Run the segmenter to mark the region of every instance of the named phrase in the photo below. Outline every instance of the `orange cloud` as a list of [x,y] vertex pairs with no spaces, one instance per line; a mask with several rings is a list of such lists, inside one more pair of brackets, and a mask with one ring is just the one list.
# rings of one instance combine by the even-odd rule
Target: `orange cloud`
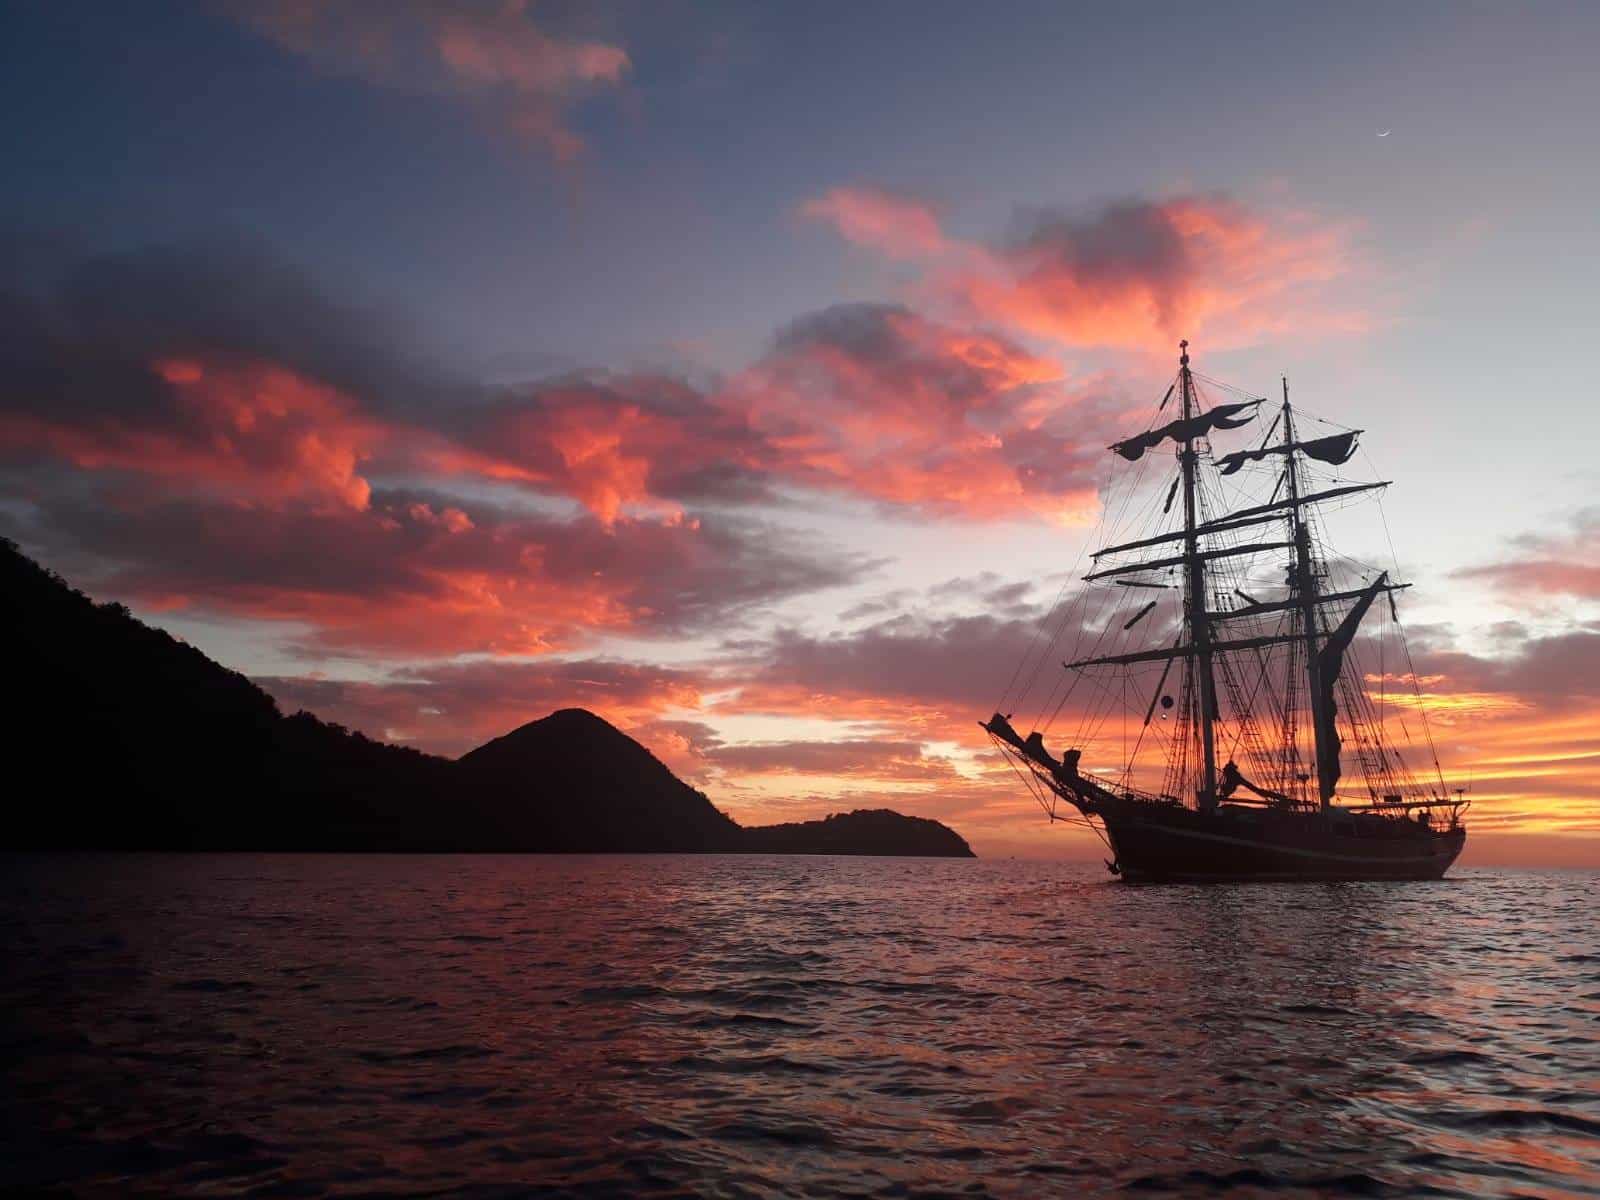
[[978,316],[1072,345],[1147,348],[1182,336],[1201,337],[1213,347],[1237,346],[1276,336],[1360,332],[1369,324],[1362,312],[1330,303],[1327,287],[1350,274],[1353,264],[1344,230],[1319,224],[1304,214],[1264,214],[1224,198],[1191,196],[1159,202],[1126,201],[1083,221],[1057,216],[1040,219],[1024,238],[989,252],[940,282]]
[[74,412],[0,414],[0,448],[12,454],[55,457],[87,471],[116,470],[165,479],[185,488],[200,484],[242,502],[268,506],[296,502],[359,510],[367,508],[372,490],[360,467],[386,440],[385,428],[360,414],[351,398],[285,368],[259,363],[209,363],[192,357],[158,360],[150,369],[160,396],[151,407],[83,420]]
[[770,468],[772,455],[737,413],[720,408],[681,382],[651,377],[624,377],[590,381],[557,383],[506,396],[484,409],[451,439],[437,443],[426,455],[426,466],[446,473],[474,473],[576,498],[609,527],[627,506],[662,513],[681,513],[681,500],[704,494],[711,476]]
[[290,624],[295,645],[310,655],[537,655],[581,645],[608,631],[646,637],[731,629],[744,611],[800,593],[853,581],[868,564],[851,554],[825,554],[805,539],[729,517],[695,521],[621,519],[608,529],[592,518],[540,518],[482,503],[455,503],[416,493],[376,490],[366,510],[248,507],[126,487],[79,504],[59,500],[50,510],[50,537],[110,563],[97,585],[130,602],[179,611]]
[[553,382],[502,394],[430,444],[419,464],[429,471],[478,475],[575,498],[608,525],[625,513],[678,514],[692,501],[767,498],[780,486],[834,493],[965,519],[987,520],[1032,515],[1071,520],[1094,508],[1092,476],[1119,411],[1097,381],[1070,387],[1059,365],[999,335],[939,323],[896,305],[845,305],[793,321],[758,361],[708,392],[660,376],[605,376]]
[[1100,428],[1109,427],[1115,410],[1106,401],[1069,388],[1059,366],[998,335],[952,327],[895,306],[849,304],[814,314],[787,327],[770,353],[731,383],[723,402],[741,407],[751,427],[768,438],[774,450],[770,469],[780,478],[817,489],[846,491],[889,503],[971,519],[989,519],[1035,513],[1068,520],[1093,509],[1093,467],[1104,452]]
[[589,373],[496,390],[458,381],[396,353],[394,329],[324,300],[297,274],[252,255],[224,257],[166,252],[93,261],[73,286],[94,298],[94,322],[64,294],[27,315],[40,331],[13,375],[0,450],[11,458],[54,457],[89,471],[119,471],[168,480],[175,496],[197,481],[239,503],[366,504],[374,478],[453,485],[488,481],[578,502],[608,527],[627,517],[692,520],[696,506],[775,502],[798,489],[959,519],[1076,518],[1094,509],[1093,479],[1121,414],[1119,391],[1103,378],[1068,378],[1060,364],[1000,333],[926,316],[898,305],[843,305],[806,315],[786,326],[753,364],[709,385],[658,374]]
[[1146,349],[1186,336],[1223,349],[1275,336],[1361,332],[1371,324],[1368,315],[1332,294],[1359,269],[1346,229],[1297,211],[1257,211],[1221,195],[1187,195],[1160,201],[1129,200],[1109,205],[1090,216],[1042,213],[1023,236],[995,246],[949,238],[927,205],[870,188],[836,188],[802,205],[801,213],[831,223],[847,240],[895,258],[923,260],[922,291],[971,319],[1074,346]]

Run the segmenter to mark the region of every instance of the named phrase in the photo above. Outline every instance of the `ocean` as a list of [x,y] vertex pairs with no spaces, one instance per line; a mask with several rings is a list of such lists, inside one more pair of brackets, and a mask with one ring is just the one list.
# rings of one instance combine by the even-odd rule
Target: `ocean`
[[715,1196],[1136,1195],[1600,1196],[1600,872],[1460,869],[1440,883],[1129,888],[1080,863],[742,856],[375,856],[371,855],[11,856],[0,881],[5,960],[0,1182],[14,1190],[228,1196],[527,1195]]

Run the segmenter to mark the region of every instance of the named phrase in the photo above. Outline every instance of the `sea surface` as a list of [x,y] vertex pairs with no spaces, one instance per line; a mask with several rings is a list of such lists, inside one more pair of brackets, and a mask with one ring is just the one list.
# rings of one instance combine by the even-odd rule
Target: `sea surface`
[[0,1184],[92,1194],[315,1195],[1139,1195],[1600,1196],[1600,872],[1461,870],[1442,883],[1128,888],[1083,865],[990,861],[727,856],[595,857],[237,855],[32,857],[0,860],[3,983]]

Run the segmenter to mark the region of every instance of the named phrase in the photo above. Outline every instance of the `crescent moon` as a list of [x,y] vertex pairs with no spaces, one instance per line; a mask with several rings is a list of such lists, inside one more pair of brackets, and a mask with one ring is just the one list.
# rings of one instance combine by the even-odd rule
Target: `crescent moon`
[[1387,129],[1376,134],[1379,138],[1390,136],[1392,129]]

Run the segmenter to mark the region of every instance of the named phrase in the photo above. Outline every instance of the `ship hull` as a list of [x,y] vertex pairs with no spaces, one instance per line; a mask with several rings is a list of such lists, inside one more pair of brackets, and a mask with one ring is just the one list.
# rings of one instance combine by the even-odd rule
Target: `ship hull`
[[1226,806],[1207,814],[1173,805],[1103,803],[1094,806],[1105,825],[1120,877],[1128,883],[1182,882],[1432,880],[1441,878],[1458,857],[1465,842],[1465,828],[1429,829],[1410,822],[1381,817],[1275,812]]

